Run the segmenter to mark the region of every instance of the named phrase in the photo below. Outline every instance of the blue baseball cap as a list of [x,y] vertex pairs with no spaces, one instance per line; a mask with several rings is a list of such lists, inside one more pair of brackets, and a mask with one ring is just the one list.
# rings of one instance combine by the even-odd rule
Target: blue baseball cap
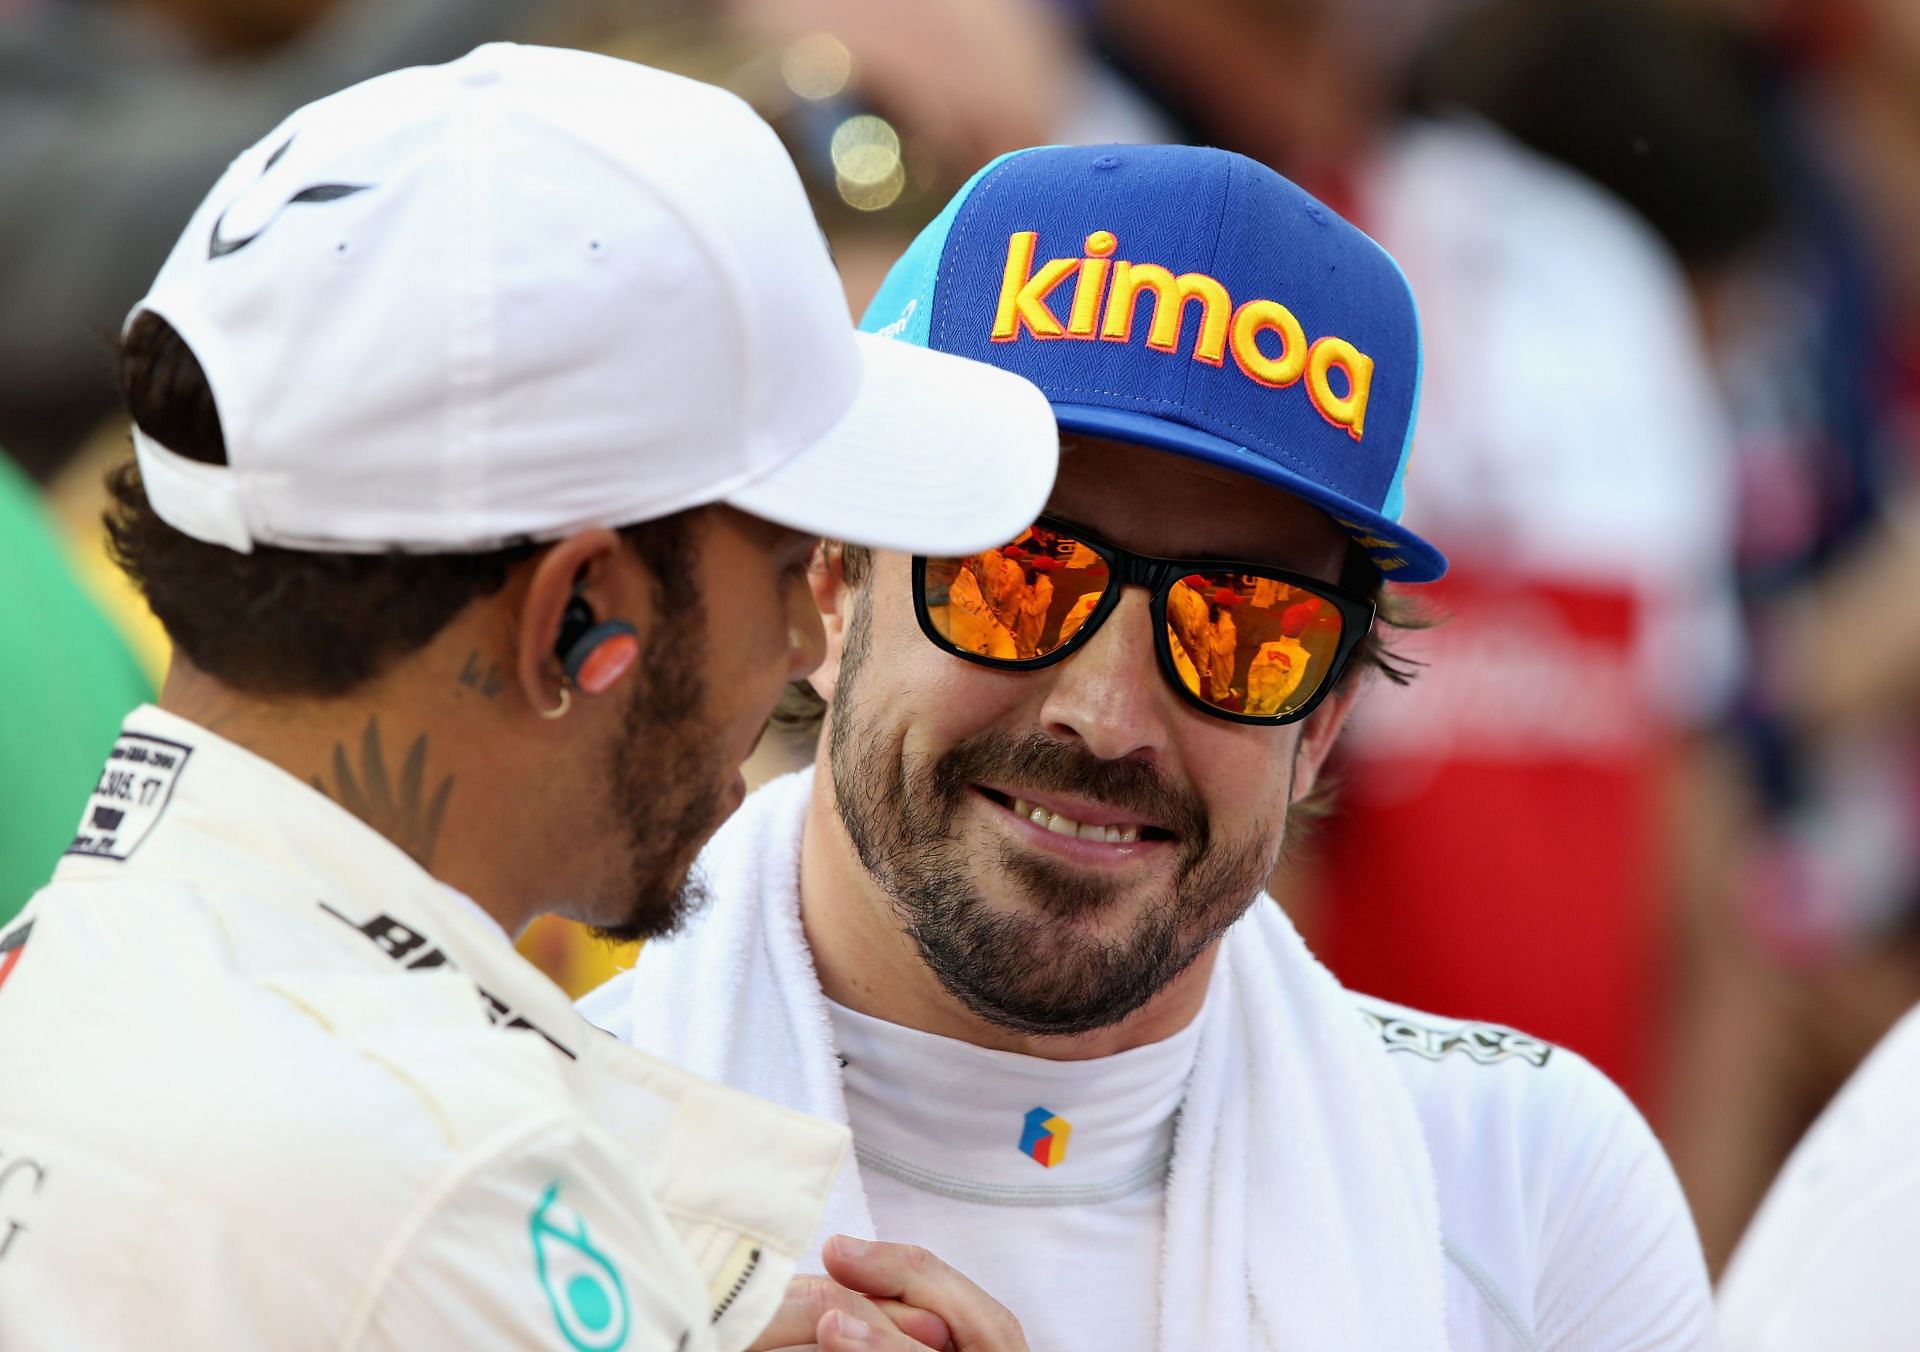
[[1047,394],[1060,428],[1145,445],[1245,473],[1310,501],[1344,527],[1388,581],[1431,582],[1447,569],[1441,552],[1398,524],[1422,373],[1418,318],[1410,288],[1395,261],[1365,234],[1291,182],[1247,157],[1198,146],[1038,147],[1001,156],[974,176],[897,261],[863,317],[862,329],[995,365],[1025,377]]

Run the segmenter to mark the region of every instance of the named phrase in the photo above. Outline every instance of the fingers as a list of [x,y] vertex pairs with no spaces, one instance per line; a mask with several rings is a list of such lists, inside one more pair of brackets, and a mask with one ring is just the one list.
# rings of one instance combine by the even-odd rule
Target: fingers
[[[940,1314],[895,1300],[883,1298],[873,1301],[881,1315],[903,1334],[921,1347],[936,1352],[952,1352],[955,1346],[948,1326]],[[856,1293],[848,1292],[855,1300],[862,1299]]]
[[[822,1318],[839,1312],[881,1331],[899,1330],[911,1341],[900,1345],[945,1352],[953,1346],[945,1323],[938,1315],[892,1300],[873,1301],[822,1275],[793,1277],[774,1316],[749,1347],[749,1352],[777,1352],[782,1349],[813,1345]],[[883,1343],[874,1346],[891,1347],[895,1344]]]
[[823,1254],[829,1274],[841,1285],[874,1298],[895,1300],[939,1315],[946,1323],[956,1352],[1027,1352],[1027,1343],[1017,1320],[1009,1311],[961,1274],[920,1246],[860,1241],[837,1235],[828,1241]]
[[926,1352],[926,1346],[898,1331],[867,1323],[843,1311],[834,1311],[824,1315],[816,1331],[817,1342],[820,1352]]

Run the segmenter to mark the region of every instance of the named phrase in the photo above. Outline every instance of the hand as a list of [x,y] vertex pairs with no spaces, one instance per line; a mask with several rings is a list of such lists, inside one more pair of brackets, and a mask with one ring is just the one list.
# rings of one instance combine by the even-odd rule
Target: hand
[[[907,1308],[919,1315],[934,1314],[943,1322],[950,1341],[921,1343],[942,1352],[1029,1352],[1019,1323],[1009,1311],[958,1272],[922,1247],[878,1242],[868,1243],[837,1235],[828,1241],[823,1254],[829,1274],[845,1289],[871,1297],[889,1309]],[[870,1324],[864,1335],[855,1316],[842,1306],[822,1316],[816,1332],[822,1352],[908,1352],[914,1345],[896,1333]]]
[[892,1299],[871,1300],[822,1275],[793,1277],[776,1315],[749,1347],[748,1352],[795,1352],[820,1346],[820,1325],[829,1320],[860,1321],[873,1330],[876,1338],[884,1336],[894,1341],[862,1343],[842,1342],[834,1346],[891,1349],[951,1349],[954,1345],[947,1326],[939,1316]]

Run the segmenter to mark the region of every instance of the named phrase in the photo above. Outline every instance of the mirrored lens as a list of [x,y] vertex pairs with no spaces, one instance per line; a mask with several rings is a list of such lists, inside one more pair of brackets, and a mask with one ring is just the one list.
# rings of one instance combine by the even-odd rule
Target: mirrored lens
[[1296,710],[1310,700],[1324,681],[1340,645],[1343,623],[1340,611],[1331,601],[1273,578],[1227,573],[1193,573],[1173,583],[1167,598],[1168,639],[1176,674],[1189,691],[1222,710],[1256,716],[1281,716]]
[[928,615],[936,631],[959,651],[1001,660],[1026,662],[1047,656],[1072,639],[1096,608],[1111,582],[1108,564],[1090,546],[1070,536],[1036,524],[1007,546],[960,559],[926,559],[923,576]]

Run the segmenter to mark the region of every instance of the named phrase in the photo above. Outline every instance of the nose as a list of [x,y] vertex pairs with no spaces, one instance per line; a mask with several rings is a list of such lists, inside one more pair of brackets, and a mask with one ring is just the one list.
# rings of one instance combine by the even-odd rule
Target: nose
[[825,657],[826,641],[822,618],[806,580],[802,578],[789,588],[787,596],[787,676],[790,681],[805,678],[820,666]]
[[1157,664],[1149,595],[1140,588],[1127,588],[1113,613],[1079,650],[1052,669],[1053,679],[1040,712],[1042,727],[1054,737],[1081,741],[1096,757],[1118,760],[1129,756],[1159,758],[1166,752],[1171,727],[1170,692]]

